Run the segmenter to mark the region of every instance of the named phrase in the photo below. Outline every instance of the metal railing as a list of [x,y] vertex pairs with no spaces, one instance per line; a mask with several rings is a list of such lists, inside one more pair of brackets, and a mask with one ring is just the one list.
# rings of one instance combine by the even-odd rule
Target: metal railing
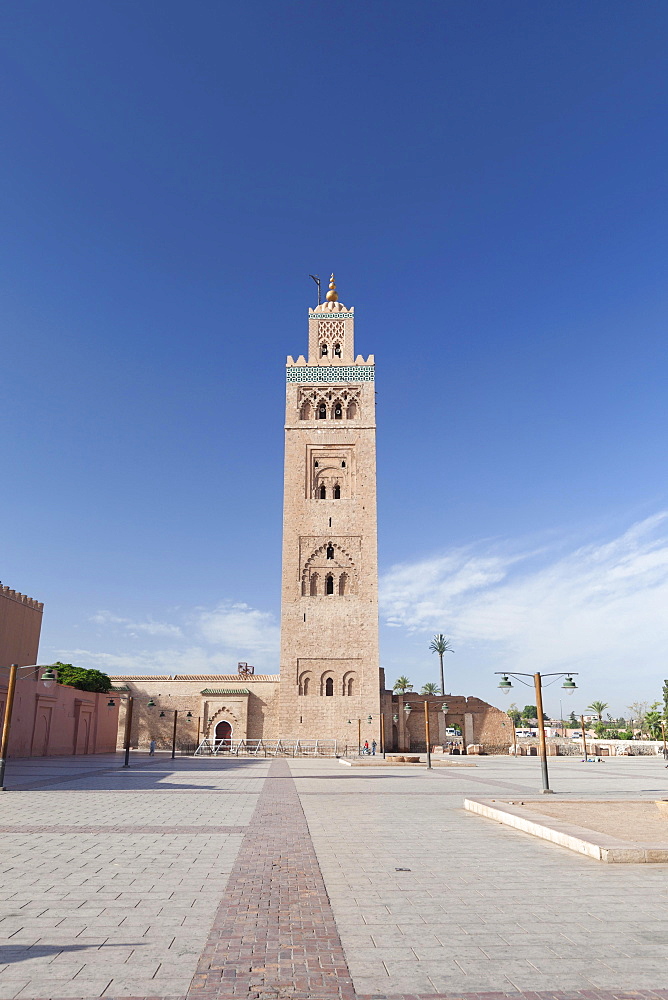
[[308,757],[337,757],[337,740],[302,740],[298,739],[258,740],[203,739],[194,752],[194,756],[213,756]]

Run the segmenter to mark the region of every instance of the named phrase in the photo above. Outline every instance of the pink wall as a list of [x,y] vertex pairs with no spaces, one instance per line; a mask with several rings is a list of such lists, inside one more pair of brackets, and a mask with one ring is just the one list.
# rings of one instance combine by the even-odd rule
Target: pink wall
[[[17,757],[115,752],[117,739],[119,700],[112,709],[107,707],[110,695],[82,691],[65,685],[55,684],[48,688],[35,676],[22,677],[19,670],[13,709],[8,756]],[[4,718],[4,708],[6,700],[8,669],[0,667],[0,719]]]
[[7,667],[11,664],[28,665],[37,663],[38,648],[42,621],[43,604],[12,590],[8,586],[0,586],[0,667]]

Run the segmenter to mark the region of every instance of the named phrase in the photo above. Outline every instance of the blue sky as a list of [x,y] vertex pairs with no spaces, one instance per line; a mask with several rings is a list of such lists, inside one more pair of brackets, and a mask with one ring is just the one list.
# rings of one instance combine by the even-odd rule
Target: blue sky
[[1,299],[2,303],[2,581],[46,603],[41,655],[119,672],[194,672],[233,668],[239,658],[276,671],[280,573],[284,360],[306,349],[306,310],[315,300],[308,274],[336,272],[341,298],[356,309],[358,350],[377,355],[382,660],[390,680],[405,672],[417,686],[436,677],[437,661],[426,648],[434,630],[451,635],[456,652],[448,658],[449,689],[495,700],[495,669],[581,670],[576,709],[599,697],[620,713],[630,701],[658,699],[665,668],[668,532],[665,457],[668,10],[664,3],[598,2],[221,2],[13,0],[2,9]]

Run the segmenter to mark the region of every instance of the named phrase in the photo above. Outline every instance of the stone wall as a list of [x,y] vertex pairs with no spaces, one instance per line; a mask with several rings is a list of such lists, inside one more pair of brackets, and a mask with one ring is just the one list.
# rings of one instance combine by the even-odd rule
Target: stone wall
[[[385,719],[386,742],[388,749],[404,750],[421,749],[426,746],[424,702],[429,704],[430,745],[444,745],[451,737],[446,736],[446,728],[458,727],[464,732],[466,744],[479,744],[487,752],[506,752],[512,741],[512,723],[506,713],[473,696],[425,696],[410,691],[402,695],[386,691],[383,697],[383,712]],[[445,715],[440,708],[445,702],[449,707]],[[412,707],[409,715],[405,711],[406,704]]]
[[[36,674],[23,678],[19,670],[12,714],[9,747],[9,757],[22,757],[79,754],[106,753],[115,751],[118,725],[118,705],[109,708],[109,695],[87,692],[65,685],[57,684],[47,687]],[[0,668],[0,720],[4,717],[8,672],[5,668]]]
[[354,354],[354,310],[345,308],[336,297],[309,313],[309,357],[289,358],[286,370],[286,399],[282,570],[280,735],[290,738],[335,739],[341,744],[356,742],[358,719],[363,719],[370,738],[379,739],[377,548],[374,362]]
[[11,589],[7,586],[0,585],[0,667],[7,667],[14,663],[24,666],[38,663],[38,651],[43,611],[43,604]]
[[[134,696],[131,747],[146,748],[152,738],[160,748],[171,747],[175,709],[177,713],[177,747],[191,746],[204,737],[212,738],[218,722],[226,722],[231,726],[231,739],[277,739],[280,734],[278,730],[278,675],[260,675],[242,676],[234,675],[203,675],[113,676],[112,682],[122,702],[119,723],[118,743],[121,747],[124,741],[127,695]],[[147,702],[152,699],[156,706],[150,709]],[[186,718],[189,711],[192,719]]]

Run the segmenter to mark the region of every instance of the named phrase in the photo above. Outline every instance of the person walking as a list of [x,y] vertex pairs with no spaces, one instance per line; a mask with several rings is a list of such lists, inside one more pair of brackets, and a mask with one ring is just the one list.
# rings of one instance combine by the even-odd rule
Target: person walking
[[156,740],[152,739],[149,744],[149,755],[152,756],[155,754],[156,744]]
[[376,756],[377,741],[376,743],[375,738],[372,742],[372,755]]

